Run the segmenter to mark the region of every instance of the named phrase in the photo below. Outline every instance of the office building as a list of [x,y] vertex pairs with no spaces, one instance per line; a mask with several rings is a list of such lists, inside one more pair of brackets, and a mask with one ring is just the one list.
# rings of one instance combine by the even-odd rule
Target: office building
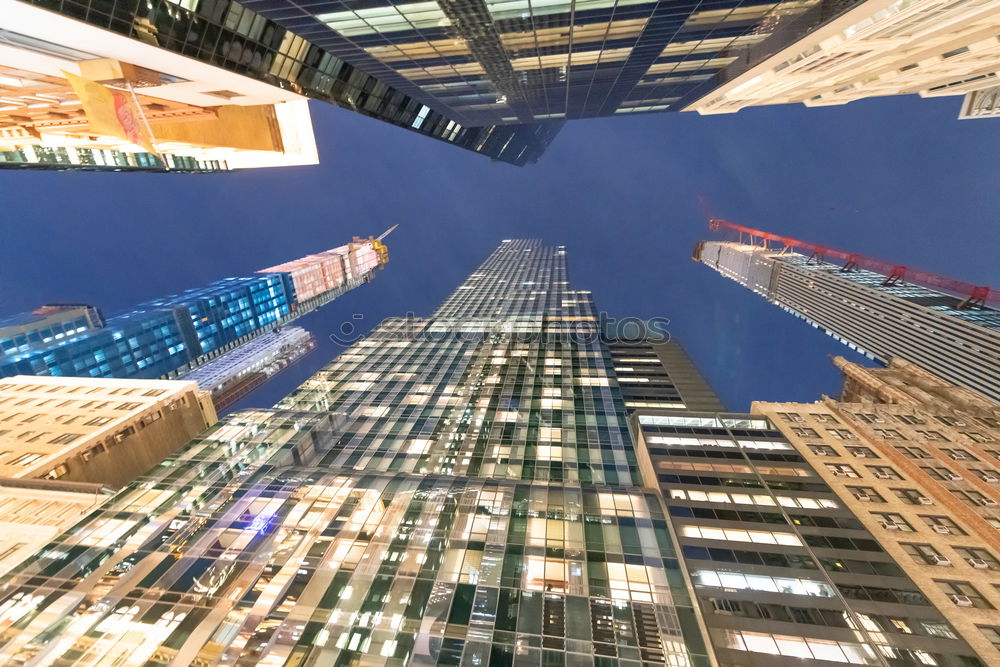
[[647,331],[636,340],[620,337],[608,339],[608,345],[621,391],[624,404],[627,411],[641,410],[645,412],[660,409],[681,409],[716,412],[724,411],[723,405],[679,342],[673,340],[652,338]]
[[4,535],[0,549],[0,576],[28,558],[54,538],[84,518],[86,514],[99,506],[111,496],[112,490],[104,485],[47,480],[0,478],[0,534]]
[[[528,241],[505,241],[428,319],[389,319],[271,410],[235,413],[13,572],[0,600],[0,661],[46,660],[92,665],[120,659],[189,662],[425,664],[512,664],[517,660],[594,664],[595,656],[619,664],[709,664],[686,589],[675,571],[661,503],[655,491],[643,487],[606,346],[596,332],[597,319],[590,296],[568,288],[564,250]],[[40,572],[58,572],[67,588],[49,597],[50,580]],[[99,591],[83,581],[101,579]]]
[[466,125],[542,123],[571,119],[655,111],[677,111],[715,88],[718,76],[744,49],[767,41],[776,26],[801,15],[813,16],[817,5],[823,4],[827,14],[834,11],[832,2],[800,2],[792,0],[752,5],[732,1],[708,7],[692,1],[668,3],[642,0],[532,3],[515,0],[456,3],[379,1],[360,6],[345,2],[311,4],[277,0],[244,0],[244,5],[272,19],[404,93]]
[[216,422],[216,414],[208,395],[191,382],[89,378],[15,376],[0,380],[0,478],[21,479],[44,479],[92,483],[118,488],[148,470],[191,438]]
[[211,398],[193,383],[156,380],[134,380],[17,376],[0,380],[0,535],[0,575],[25,559],[109,498],[112,490],[134,480],[217,421]]
[[[307,100],[303,95],[192,59],[193,53],[175,54],[157,45],[157,27],[147,22],[136,32],[120,34],[77,19],[88,14],[68,5],[2,0],[0,12],[4,19],[0,34],[0,168],[204,172],[251,168],[317,164],[318,157]],[[122,91],[120,99],[101,101],[78,92],[65,73]],[[88,16],[120,24],[121,7],[108,15],[95,6]],[[98,123],[102,113],[119,117],[120,132],[109,131]],[[129,133],[129,124],[139,125],[138,132],[152,134],[152,145],[145,146]],[[127,103],[135,102],[137,117],[121,120]],[[158,9],[169,19],[169,7]]]
[[[609,346],[589,292],[569,287],[565,249],[522,240],[505,241],[427,318],[390,318],[271,409],[233,413],[13,571],[0,595],[0,661],[99,664],[120,661],[161,664],[571,665],[793,665],[805,658],[843,664],[983,665],[889,559],[764,418],[673,411],[676,422],[648,421],[638,409],[630,419],[644,429],[634,441]],[[700,471],[721,453],[740,456],[716,481],[733,480],[732,497],[696,497],[711,480],[660,483],[655,474],[673,474],[644,453],[644,446],[686,453],[653,455]],[[730,614],[706,614],[711,598],[731,598]],[[751,490],[761,478],[736,466],[757,467],[771,487]],[[692,492],[665,504],[659,489]],[[774,622],[751,616],[751,610],[785,615]],[[651,439],[678,437],[687,447]]]
[[790,26],[778,43],[763,41],[763,51],[756,44],[732,53],[735,62],[719,74],[717,87],[685,108],[704,114],[735,112],[746,107],[798,102],[811,107],[843,104],[860,99],[890,95],[915,94],[925,97],[965,95],[962,117],[988,117],[986,113],[967,114],[971,101],[997,85],[1000,72],[1000,43],[994,38],[1000,25],[1000,3],[993,1],[968,3],[957,0],[869,0],[848,4],[845,11],[805,31]]
[[1000,48],[994,38],[1000,13],[995,0],[969,4],[954,0],[816,0],[763,3],[726,2],[708,6],[694,2],[591,1],[586,3],[489,0],[464,4],[383,0],[360,6],[345,2],[295,3],[288,0],[245,0],[244,4],[410,96],[464,124],[516,124],[644,112],[693,110],[704,113],[734,112],[743,106],[800,101],[810,105],[835,104],[873,95],[917,93],[927,96],[963,94],[996,85]]
[[[960,640],[941,612],[933,608],[914,578],[908,577],[848,506],[763,413],[737,414],[724,412],[719,400],[677,342],[664,343],[655,339],[634,341],[624,350],[620,339],[609,344],[627,411],[634,387],[656,387],[665,400],[645,401],[630,414],[630,422],[645,479],[662,492],[679,560],[702,617],[709,644],[719,664],[748,666],[807,664],[977,664],[973,648]],[[680,405],[670,405],[669,393],[680,399]]]
[[[956,385],[967,387],[995,400],[1000,399],[1000,316],[996,293],[981,287],[967,289],[964,295],[922,285],[934,283],[947,286],[959,282],[816,246],[811,256],[795,252],[787,245],[782,251],[750,243],[707,241],[698,245],[694,258],[710,267],[873,360],[885,363],[893,356],[911,362]],[[831,253],[847,256],[843,267],[827,260]],[[810,245],[787,238],[787,243]],[[884,267],[879,272],[863,266]]]
[[279,330],[263,334],[226,354],[182,375],[178,379],[196,382],[200,388],[211,393],[216,409],[221,412],[246,396],[276,374],[298,361],[315,348],[317,344],[311,333],[299,327],[287,327]]
[[1000,528],[1000,450],[1000,404],[946,382],[902,360],[892,360],[887,368],[865,368],[838,357],[834,362],[844,371],[844,390],[840,399],[825,398],[817,403],[754,403],[753,412],[768,416],[837,495],[837,501],[849,507],[926,596],[941,612],[958,635],[988,664],[1000,664]]
[[648,474],[654,475],[665,498],[681,567],[695,594],[716,659],[723,665],[757,666],[806,664],[917,665],[982,665],[980,661],[918,586],[880,545],[876,533],[865,526],[820,475],[767,418],[756,414],[703,413],[691,411],[662,411],[656,414],[635,414],[632,420],[641,451],[648,452]]
[[[312,311],[372,279],[374,272],[388,261],[388,250],[379,239],[356,239],[349,244],[247,275],[222,279],[205,286],[141,304],[133,310],[105,319],[92,306],[46,306],[32,313],[12,316],[0,321],[0,376],[21,375],[176,379]],[[225,391],[223,384],[207,382],[213,392]]]
[[[1,0],[0,13],[5,18],[0,35],[0,93],[5,100],[0,112],[0,167],[199,172],[253,167],[316,164],[318,157],[307,102],[310,98],[324,101],[505,162],[522,165],[538,158],[558,129],[533,123],[501,127],[493,123],[471,126],[426,105],[337,57],[331,52],[232,0],[167,0],[110,6],[102,1]],[[161,157],[128,140],[94,133],[93,118],[84,117],[80,98],[67,82],[65,72],[127,91],[132,89]]]

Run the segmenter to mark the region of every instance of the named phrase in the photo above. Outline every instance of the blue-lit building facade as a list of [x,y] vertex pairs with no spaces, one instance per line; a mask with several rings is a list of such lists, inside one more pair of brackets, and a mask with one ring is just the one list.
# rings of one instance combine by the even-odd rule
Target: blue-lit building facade
[[[143,378],[176,377],[320,306],[371,279],[370,270],[337,284],[318,295],[300,299],[296,292],[293,276],[287,271],[260,272],[245,276],[227,278],[196,288],[141,304],[133,310],[104,319],[98,310],[91,306],[46,306],[32,313],[11,316],[0,321],[0,378],[20,374],[117,378]],[[351,262],[346,253],[353,252],[357,246],[371,247],[370,242],[342,247],[345,266]]]
[[789,0],[761,2],[738,0],[655,2],[639,0],[468,0],[461,2],[406,2],[378,0],[361,4],[340,0],[317,3],[294,3],[288,0],[243,0],[242,4],[292,30],[323,49],[368,72],[386,84],[465,125],[520,124],[653,111],[676,111],[706,94],[739,71],[773,53],[857,3],[851,0]]
[[289,312],[295,296],[280,275],[228,279],[145,304],[132,311],[109,318],[105,326],[46,342],[39,336],[24,334],[22,339],[12,339],[0,362],[0,376],[21,374],[67,376],[133,378],[155,378],[163,376],[193,360],[216,351],[241,338],[272,326]]

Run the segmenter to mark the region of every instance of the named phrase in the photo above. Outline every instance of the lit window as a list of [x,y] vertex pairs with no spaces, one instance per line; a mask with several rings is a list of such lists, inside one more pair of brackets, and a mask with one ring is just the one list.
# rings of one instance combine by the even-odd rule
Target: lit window
[[353,36],[414,30],[446,26],[452,24],[436,2],[420,2],[397,5],[328,13],[317,15],[317,19],[344,36]]
[[681,527],[681,533],[686,537],[705,539],[728,541],[749,542],[761,544],[776,544],[794,546],[801,546],[801,542],[798,537],[791,533],[787,533],[771,531],[749,531],[745,530],[702,526],[686,525]]
[[729,588],[740,590],[752,590],[795,595],[829,597],[834,597],[834,591],[831,586],[824,582],[813,580],[755,575],[707,570],[693,572],[692,578],[696,586]]

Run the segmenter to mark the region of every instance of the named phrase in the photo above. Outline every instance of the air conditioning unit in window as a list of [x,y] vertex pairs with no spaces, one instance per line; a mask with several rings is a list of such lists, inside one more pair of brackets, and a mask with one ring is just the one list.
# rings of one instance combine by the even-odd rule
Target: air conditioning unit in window
[[951,530],[950,527],[943,525],[933,525],[933,530],[940,534],[951,534]]
[[951,566],[951,561],[944,557],[935,555],[929,557],[930,563],[936,566],[940,566],[945,567]]
[[848,475],[849,474],[845,471],[841,470],[836,470],[832,472],[833,476],[842,477],[847,477]]
[[955,605],[962,607],[970,607],[974,606],[972,600],[968,596],[962,595],[958,595],[954,594],[950,596],[950,597]]
[[918,499],[918,503],[925,505],[930,505],[934,504],[932,499],[929,498],[924,496],[920,496]]
[[733,616],[733,612],[727,609],[715,608],[713,612],[716,615]]
[[874,477],[878,479],[892,479],[892,476],[890,474],[882,472],[876,472],[875,474],[874,472]]
[[963,479],[961,475],[956,474],[952,473],[952,474],[947,475],[947,478],[953,481],[959,481]]
[[883,521],[882,520],[881,524],[884,529],[889,530],[900,530],[899,524],[893,522]]
[[989,483],[996,483],[1000,482],[1000,477],[988,474],[983,474],[983,480]]
[[868,494],[864,493],[860,493],[855,496],[858,501],[863,502],[872,502],[872,497]]
[[984,560],[976,558],[970,558],[966,560],[971,566],[977,569],[989,569],[989,564]]
[[995,500],[987,498],[982,500],[981,503],[984,506],[994,506],[998,504]]

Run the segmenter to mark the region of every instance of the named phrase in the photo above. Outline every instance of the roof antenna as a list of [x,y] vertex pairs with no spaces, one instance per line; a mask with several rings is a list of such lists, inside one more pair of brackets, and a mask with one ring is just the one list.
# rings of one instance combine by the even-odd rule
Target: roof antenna
[[396,224],[384,232],[375,240],[380,241],[381,241],[386,237],[400,225]]

